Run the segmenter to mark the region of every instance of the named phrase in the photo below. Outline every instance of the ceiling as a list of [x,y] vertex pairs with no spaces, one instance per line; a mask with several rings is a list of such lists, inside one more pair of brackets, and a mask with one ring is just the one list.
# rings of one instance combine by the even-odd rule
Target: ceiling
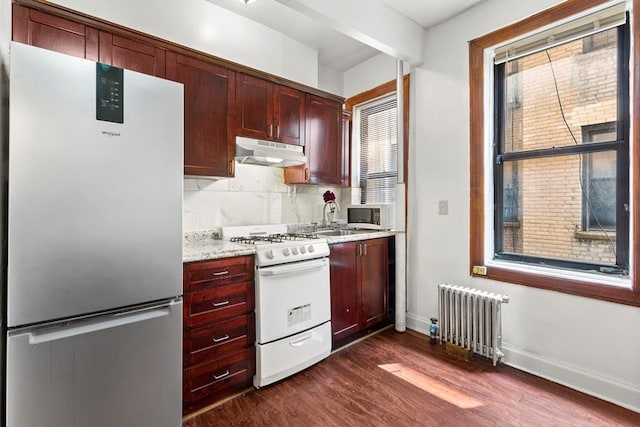
[[[318,64],[340,71],[345,71],[379,53],[378,50],[339,32],[275,0],[256,0],[253,4],[246,5],[240,0],[207,0],[212,3],[239,14],[273,29],[301,43],[318,50]],[[392,9],[426,29],[450,18],[474,5],[485,0],[368,0],[378,2]]]

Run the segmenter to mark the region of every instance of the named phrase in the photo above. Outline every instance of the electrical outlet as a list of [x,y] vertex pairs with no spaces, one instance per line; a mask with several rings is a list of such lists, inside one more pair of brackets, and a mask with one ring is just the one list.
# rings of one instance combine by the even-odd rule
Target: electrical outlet
[[438,202],[438,214],[441,215],[448,215],[448,200],[442,200]]
[[473,270],[472,268],[473,274],[486,276],[487,274],[487,267],[485,266],[473,266]]

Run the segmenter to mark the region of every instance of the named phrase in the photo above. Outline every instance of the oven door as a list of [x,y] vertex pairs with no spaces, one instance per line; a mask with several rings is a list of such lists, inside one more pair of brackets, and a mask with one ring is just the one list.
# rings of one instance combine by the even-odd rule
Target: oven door
[[300,332],[314,327],[330,320],[330,301],[329,258],[321,258],[312,260],[266,267],[258,268],[256,278],[256,336],[258,344],[265,344]]

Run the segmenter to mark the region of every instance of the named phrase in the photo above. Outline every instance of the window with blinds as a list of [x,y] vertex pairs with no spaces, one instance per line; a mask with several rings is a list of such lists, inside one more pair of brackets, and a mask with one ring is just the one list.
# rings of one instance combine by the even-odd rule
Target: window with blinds
[[361,204],[390,204],[395,203],[395,186],[397,175],[397,102],[395,94],[359,106],[360,124],[360,133],[359,137],[360,149],[360,174],[359,185],[361,189]]

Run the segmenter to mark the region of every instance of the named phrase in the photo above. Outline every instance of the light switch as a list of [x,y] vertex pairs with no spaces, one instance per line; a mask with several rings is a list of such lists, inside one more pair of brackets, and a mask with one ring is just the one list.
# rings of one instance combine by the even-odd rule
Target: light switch
[[438,214],[441,215],[448,215],[448,200],[442,200],[438,202]]

